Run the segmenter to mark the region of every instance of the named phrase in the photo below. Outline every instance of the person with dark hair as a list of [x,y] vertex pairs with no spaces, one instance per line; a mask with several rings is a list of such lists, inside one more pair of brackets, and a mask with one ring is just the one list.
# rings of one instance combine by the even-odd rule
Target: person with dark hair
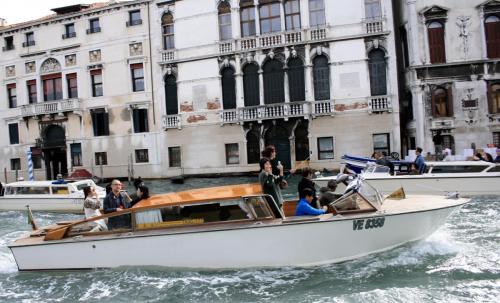
[[486,157],[485,161],[493,163],[494,161],[494,160],[491,154],[487,153],[485,153],[485,159]]
[[142,184],[137,187],[136,198],[131,202],[131,206],[133,206],[142,200],[147,199],[150,197],[149,192],[149,188],[143,184]]
[[315,184],[312,180],[312,170],[308,167],[306,167],[302,169],[302,178],[298,185],[299,200],[300,199],[304,198],[302,195],[304,189],[307,188],[312,190],[313,192],[313,199],[311,203],[312,208],[317,208],[320,206],[317,204],[318,198],[317,200],[316,193]]
[[483,157],[483,155],[479,152],[478,152],[474,155],[473,160],[476,161],[486,161]]
[[[276,159],[277,153],[275,148],[273,145],[269,145],[265,147],[265,148],[261,153],[262,157],[270,159],[272,167],[272,171],[273,175],[279,175],[280,171],[279,166],[281,165],[280,161]],[[292,169],[288,171],[285,173],[284,171],[284,178],[282,181],[281,187],[283,188],[287,186],[288,185],[284,179],[287,178],[290,174],[294,174],[296,169]]]
[[423,174],[425,170],[425,160],[422,154],[422,148],[418,147],[417,146],[416,153],[417,156],[414,163],[417,171],[418,171],[419,174]]
[[339,198],[341,195],[335,193],[335,192],[337,188],[337,181],[335,180],[329,180],[327,184],[327,187],[324,187],[320,188],[320,192],[319,199],[320,206],[323,206],[329,204]]
[[283,178],[283,166],[279,165],[279,175],[274,175],[272,171],[272,166],[270,158],[261,158],[259,163],[261,170],[259,177],[259,182],[261,185],[263,193],[271,196],[274,200],[276,204],[277,210],[274,206],[274,203],[270,203],[272,209],[275,217],[280,218],[281,214],[278,209],[281,209],[283,202],[281,191],[279,185]]
[[324,205],[322,209],[318,209],[311,207],[310,203],[311,203],[314,197],[314,192],[309,188],[304,188],[300,195],[304,197],[299,200],[299,201],[296,208],[296,211],[295,216],[310,215],[315,216],[323,214],[325,214],[328,208]]
[[135,188],[136,188],[136,190],[138,189],[140,185],[144,185],[144,183],[141,177],[140,176],[136,179],[135,179],[133,183]]
[[496,157],[494,161],[496,163],[500,163],[500,149],[496,149]]
[[[94,187],[88,186],[83,188],[84,196],[84,208],[85,218],[88,219],[93,218],[91,217],[101,216],[100,208],[102,206],[97,193]],[[91,222],[97,225],[90,231],[102,231],[108,229],[103,219],[102,219]]]

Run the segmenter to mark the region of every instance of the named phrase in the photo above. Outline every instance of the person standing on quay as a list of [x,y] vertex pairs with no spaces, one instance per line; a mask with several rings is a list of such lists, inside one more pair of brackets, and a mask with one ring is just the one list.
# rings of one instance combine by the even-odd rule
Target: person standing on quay
[[425,170],[425,160],[422,154],[422,148],[418,147],[417,146],[416,152],[417,158],[416,156],[415,163],[415,167],[419,174],[423,174]]

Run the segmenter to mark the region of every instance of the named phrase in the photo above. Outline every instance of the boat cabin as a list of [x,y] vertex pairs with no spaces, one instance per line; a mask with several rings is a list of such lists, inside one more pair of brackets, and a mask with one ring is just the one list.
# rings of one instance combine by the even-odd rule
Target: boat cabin
[[[500,172],[500,165],[493,163],[482,161],[448,161],[435,162],[426,162],[426,166],[424,174],[438,175],[441,174],[459,174],[482,173],[496,173]],[[374,174],[389,174],[389,167],[376,164],[368,164],[364,170],[365,173]],[[406,175],[412,172],[410,168],[401,165],[399,170],[395,170],[395,175]]]
[[[78,236],[93,236],[120,233],[167,230],[171,232],[199,231],[201,229],[239,228],[253,226],[257,224],[285,224],[289,222],[320,220],[327,218],[332,218],[332,214],[337,215],[346,215],[370,212],[374,212],[380,209],[382,202],[380,194],[366,183],[359,181],[359,185],[350,192],[330,204],[329,209],[330,215],[294,217],[296,201],[285,202],[284,212],[278,209],[272,197],[261,193],[260,184],[250,184],[200,189],[176,193],[172,193],[154,196],[137,204],[133,208],[92,218],[78,222],[69,222],[57,224],[34,232],[31,236],[45,236],[44,240],[57,240]],[[103,225],[107,228],[97,228]]]
[[49,195],[64,195],[81,194],[83,198],[83,193],[82,191],[84,187],[89,186],[97,187],[95,183],[91,180],[82,180],[77,182],[62,184],[53,184],[52,181],[22,181],[10,183],[5,185],[4,192],[4,197],[14,198],[31,197],[35,195],[40,195],[44,196]]

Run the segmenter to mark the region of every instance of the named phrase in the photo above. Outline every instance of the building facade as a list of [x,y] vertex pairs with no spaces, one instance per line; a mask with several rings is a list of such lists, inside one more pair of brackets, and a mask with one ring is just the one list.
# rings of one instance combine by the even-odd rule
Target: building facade
[[469,1],[421,0],[400,1],[396,10],[399,34],[401,62],[405,85],[400,93],[402,101],[403,149],[413,149],[417,146],[421,146],[425,152],[440,154],[442,149],[449,148],[457,154],[462,154],[462,150],[468,148],[479,148],[500,144],[500,71],[498,63],[500,58],[500,1],[473,0]]
[[133,1],[84,6],[78,5],[56,9],[56,14],[43,19],[0,28],[0,39],[4,42],[0,62],[1,117],[6,127],[0,141],[3,156],[0,163],[11,180],[16,169],[26,175],[26,150],[32,150],[37,178],[51,178],[58,172],[67,173],[78,168],[91,169],[97,176],[111,177],[132,175],[153,178],[167,177],[182,174],[209,174],[257,171],[260,150],[271,143],[278,149],[278,157],[286,167],[294,168],[307,159],[314,168],[336,168],[343,154],[369,155],[374,150],[400,152],[399,105],[392,0],[325,1],[321,0],[227,0],[165,0],[161,1]]

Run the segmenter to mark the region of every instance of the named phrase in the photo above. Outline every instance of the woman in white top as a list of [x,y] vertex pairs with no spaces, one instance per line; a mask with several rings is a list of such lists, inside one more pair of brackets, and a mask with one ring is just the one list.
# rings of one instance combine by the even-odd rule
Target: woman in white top
[[[85,218],[87,219],[98,216],[101,216],[100,207],[101,209],[102,205],[98,197],[98,195],[94,187],[88,186],[83,189],[84,195],[84,208]],[[99,231],[108,230],[107,226],[104,219],[93,221],[97,225],[90,231]]]

